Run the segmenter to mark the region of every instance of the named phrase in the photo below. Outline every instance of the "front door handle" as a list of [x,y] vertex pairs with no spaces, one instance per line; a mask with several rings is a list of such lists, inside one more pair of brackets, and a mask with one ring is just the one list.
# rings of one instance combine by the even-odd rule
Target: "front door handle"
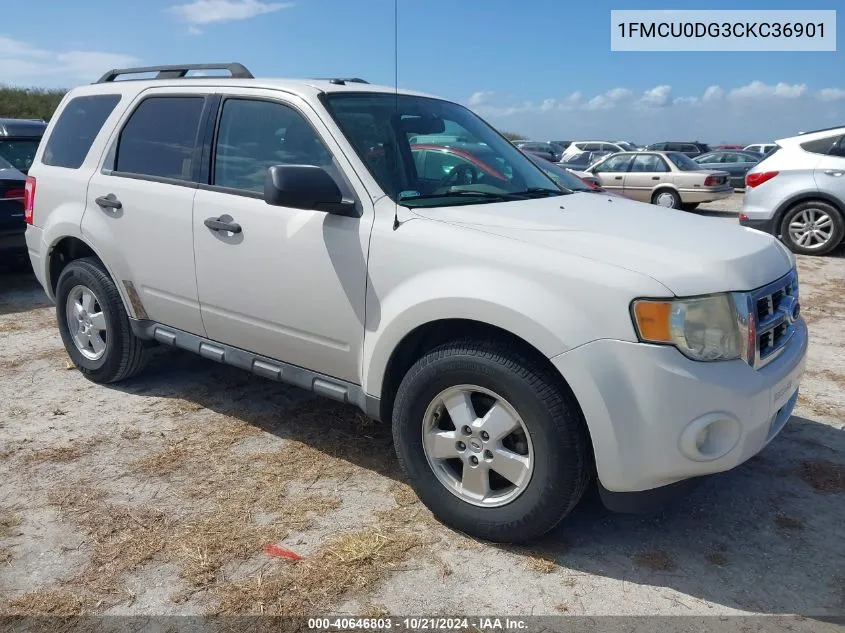
[[826,170],[823,172],[827,175],[833,176],[835,177],[839,177],[844,176],[845,172],[838,170]]
[[615,176],[615,180],[621,180],[624,178],[621,176]]
[[652,180],[659,181],[661,177],[659,176],[654,176],[653,175]]
[[98,197],[95,199],[95,203],[102,208],[106,208],[113,209],[117,210],[122,208],[122,204],[113,193],[106,194],[108,195]]
[[242,229],[240,225],[234,222],[232,217],[227,215],[223,215],[216,218],[212,217],[208,218],[204,221],[205,226],[214,231],[225,231],[233,233],[241,233]]

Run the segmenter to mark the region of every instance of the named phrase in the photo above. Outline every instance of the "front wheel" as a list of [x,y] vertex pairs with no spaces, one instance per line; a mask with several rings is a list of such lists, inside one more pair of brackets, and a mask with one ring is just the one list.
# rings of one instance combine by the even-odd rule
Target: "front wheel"
[[142,341],[135,336],[130,327],[126,312],[115,284],[97,260],[91,257],[71,261],[62,271],[57,284],[56,297],[58,327],[66,349],[76,368],[92,381],[99,383],[111,383],[131,377],[142,368],[145,357],[145,349]]
[[408,372],[398,388],[393,415],[393,433],[399,461],[422,502],[444,523],[465,533],[495,542],[516,542],[537,538],[551,529],[569,513],[584,493],[592,472],[586,429],[578,406],[550,370],[511,345],[489,341],[463,341],[444,344],[423,356]]

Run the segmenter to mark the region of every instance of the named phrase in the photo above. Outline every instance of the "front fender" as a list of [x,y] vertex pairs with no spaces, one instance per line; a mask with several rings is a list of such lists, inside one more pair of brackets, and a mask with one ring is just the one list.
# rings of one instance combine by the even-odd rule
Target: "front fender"
[[503,272],[469,267],[460,269],[437,269],[420,274],[402,283],[379,301],[372,292],[368,293],[368,325],[364,343],[363,385],[367,394],[380,397],[387,367],[393,352],[405,337],[419,327],[438,321],[458,319],[476,321],[497,327],[520,337],[547,357],[552,357],[584,342],[583,335],[590,330],[584,324],[585,315],[581,313],[561,294],[541,283]]

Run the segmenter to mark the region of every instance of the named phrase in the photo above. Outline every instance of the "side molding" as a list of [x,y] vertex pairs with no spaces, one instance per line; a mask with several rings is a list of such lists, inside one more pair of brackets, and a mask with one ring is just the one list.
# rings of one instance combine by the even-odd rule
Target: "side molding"
[[369,417],[378,420],[380,400],[365,393],[361,386],[350,383],[290,364],[224,344],[149,320],[130,319],[130,325],[135,335],[144,340],[151,340],[167,345],[190,351],[210,360],[244,369],[260,376],[302,388],[328,398],[356,406]]

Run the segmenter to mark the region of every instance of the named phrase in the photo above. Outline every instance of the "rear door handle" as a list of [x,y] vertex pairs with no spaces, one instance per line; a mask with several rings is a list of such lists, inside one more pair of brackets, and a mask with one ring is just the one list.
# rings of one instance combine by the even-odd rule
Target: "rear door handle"
[[106,194],[108,195],[97,197],[94,202],[99,206],[103,208],[116,209],[122,209],[122,204],[113,193]]
[[225,231],[233,233],[241,233],[242,229],[240,225],[234,222],[232,217],[227,215],[223,215],[216,218],[207,218],[204,222],[205,226],[214,231]]
[[653,175],[652,180],[660,180],[660,176],[654,176]]
[[615,180],[622,180],[623,178],[623,176],[615,176]]
[[824,173],[828,175],[836,177],[840,177],[844,175],[845,173],[845,172],[838,170],[825,170]]

